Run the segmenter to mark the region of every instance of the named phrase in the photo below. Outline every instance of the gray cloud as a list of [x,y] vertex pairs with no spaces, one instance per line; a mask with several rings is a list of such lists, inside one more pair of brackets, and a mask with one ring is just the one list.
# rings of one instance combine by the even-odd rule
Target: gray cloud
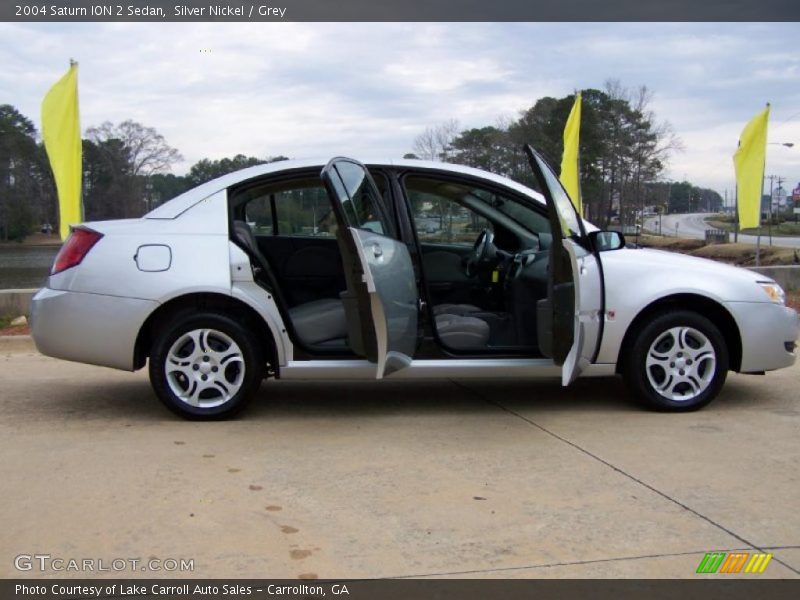
[[201,157],[219,157],[239,152],[258,155],[322,156],[342,152],[357,155],[402,156],[425,126],[454,117],[465,127],[494,123],[500,116],[513,116],[543,95],[565,95],[577,88],[602,87],[605,80],[614,77],[629,86],[646,85],[656,92],[654,107],[659,117],[670,121],[686,145],[686,151],[673,157],[669,174],[723,190],[733,187],[732,153],[744,124],[769,100],[773,105],[770,140],[798,142],[794,150],[770,145],[767,171],[800,180],[800,53],[793,47],[800,32],[798,24],[452,24],[430,23],[398,24],[365,23],[351,24],[18,24],[0,23],[0,101],[14,104],[38,124],[39,102],[50,84],[65,70],[69,57],[79,60],[83,127],[109,120],[135,119],[160,130],[187,158],[179,172]]

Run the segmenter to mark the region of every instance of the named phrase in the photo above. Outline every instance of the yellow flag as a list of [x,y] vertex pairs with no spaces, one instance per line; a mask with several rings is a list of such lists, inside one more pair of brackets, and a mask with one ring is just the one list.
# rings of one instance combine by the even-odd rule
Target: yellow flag
[[60,234],[63,241],[69,233],[69,225],[82,222],[81,188],[82,174],[82,146],[80,131],[77,80],[78,71],[76,63],[72,63],[68,72],[52,86],[45,96],[42,105],[42,136],[53,173],[58,193],[60,218]]
[[753,118],[745,127],[740,137],[738,148],[733,156],[737,183],[737,194],[739,225],[741,229],[759,227],[760,221],[761,205],[765,164],[767,131],[770,107],[768,103],[766,108]]
[[563,144],[564,148],[561,165],[560,180],[565,189],[572,200],[579,214],[583,216],[582,200],[580,190],[579,170],[578,166],[579,148],[579,139],[582,101],[580,92],[578,92],[566,123],[563,134]]

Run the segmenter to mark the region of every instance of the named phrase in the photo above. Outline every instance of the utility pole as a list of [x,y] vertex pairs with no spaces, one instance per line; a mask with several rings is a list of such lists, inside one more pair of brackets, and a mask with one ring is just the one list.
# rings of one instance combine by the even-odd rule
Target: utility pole
[[[783,188],[783,184],[785,180],[786,179],[778,175],[777,179],[778,187],[778,191],[782,190]],[[780,222],[777,224],[780,225]],[[780,211],[779,214],[780,216]]]
[[774,181],[776,177],[773,175],[768,176],[770,183],[769,203],[768,208],[768,230],[769,242],[770,248],[772,245],[772,233],[771,229],[772,221],[772,207],[773,199]]
[[[760,266],[760,248],[761,244],[762,224],[761,199],[758,207],[758,230],[756,246],[755,266],[757,267]],[[762,177],[762,183],[761,190],[759,196],[763,200],[763,195],[765,179]]]
[[782,185],[785,180],[783,177],[776,175],[770,175],[765,177],[770,181],[769,203],[768,210],[768,227],[769,243],[771,247],[773,242],[772,237],[773,205],[774,197],[775,183],[777,180],[777,188],[782,190]]
[[667,197],[667,213],[669,214],[671,211],[671,192],[672,182],[671,180],[668,184]]

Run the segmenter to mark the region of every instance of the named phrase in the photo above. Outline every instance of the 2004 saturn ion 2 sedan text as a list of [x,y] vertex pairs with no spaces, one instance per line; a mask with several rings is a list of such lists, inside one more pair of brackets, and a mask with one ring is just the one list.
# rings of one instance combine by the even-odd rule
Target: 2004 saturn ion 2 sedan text
[[48,283],[32,300],[32,333],[39,351],[49,356],[132,371],[148,364],[154,392],[171,410],[190,418],[223,418],[240,409],[265,378],[333,380],[494,377],[515,379],[560,376],[565,387],[579,376],[622,375],[634,396],[653,408],[675,411],[696,409],[710,402],[722,388],[727,372],[760,373],[793,365],[799,315],[785,306],[784,293],[774,281],[750,271],[687,256],[625,246],[621,234],[599,230],[581,219],[551,169],[534,149],[525,148],[539,191],[493,174],[466,167],[414,160],[361,162],[339,157],[328,162],[288,161],[253,167],[212,180],[165,203],[140,219],[88,223],[75,227],[56,258]]

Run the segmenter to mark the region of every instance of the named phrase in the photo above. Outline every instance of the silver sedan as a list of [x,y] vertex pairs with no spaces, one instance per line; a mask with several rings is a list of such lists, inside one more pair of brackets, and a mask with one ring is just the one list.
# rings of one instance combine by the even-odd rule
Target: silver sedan
[[619,232],[601,231],[580,218],[549,166],[531,147],[526,149],[538,190],[483,171],[454,165],[413,160],[358,162],[348,158],[272,163],[229,174],[178,196],[139,219],[86,223],[75,227],[57,257],[47,284],[32,300],[32,332],[39,351],[52,357],[127,370],[148,366],[154,391],[168,408],[190,419],[224,418],[240,410],[265,378],[300,379],[538,378],[560,377],[564,387],[580,376],[623,376],[633,396],[652,408],[668,411],[694,410],[710,402],[723,386],[728,370],[756,374],[792,365],[799,326],[798,314],[785,306],[783,290],[773,281],[750,271],[692,257],[627,246]]

